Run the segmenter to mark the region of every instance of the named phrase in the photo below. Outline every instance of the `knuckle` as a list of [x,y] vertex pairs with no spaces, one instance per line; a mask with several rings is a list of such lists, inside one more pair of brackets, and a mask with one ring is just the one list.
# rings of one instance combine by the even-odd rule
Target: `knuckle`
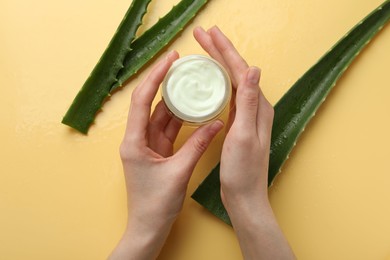
[[126,142],[122,142],[119,148],[119,150],[120,156],[122,160],[127,161],[132,160],[133,156],[133,153],[130,145]]
[[259,89],[257,88],[246,88],[242,89],[241,93],[240,93],[242,97],[244,102],[249,106],[253,107],[257,107],[259,102]]
[[135,152],[134,145],[130,140],[125,140],[120,144],[119,151],[120,157],[122,161],[127,161],[127,162],[136,160],[139,153]]
[[236,136],[236,141],[240,146],[245,147],[247,148],[252,146],[254,141],[253,138],[254,137],[247,134],[240,134]]
[[125,144],[125,142],[122,142],[119,148],[119,151],[121,159],[124,160],[128,159],[130,151],[129,150],[128,145]]
[[199,137],[193,139],[193,146],[196,152],[200,154],[203,154],[206,150],[208,146],[208,141],[206,139]]
[[248,147],[252,145],[254,141],[255,136],[250,132],[248,131],[244,131],[241,129],[237,130],[239,131],[234,131],[234,129],[232,129],[232,139],[236,146]]
[[132,103],[136,103],[139,102],[140,98],[140,89],[141,88],[137,87],[133,90],[131,97],[131,101]]
[[259,146],[262,152],[263,151],[269,151],[270,145],[270,138],[260,138],[259,142]]

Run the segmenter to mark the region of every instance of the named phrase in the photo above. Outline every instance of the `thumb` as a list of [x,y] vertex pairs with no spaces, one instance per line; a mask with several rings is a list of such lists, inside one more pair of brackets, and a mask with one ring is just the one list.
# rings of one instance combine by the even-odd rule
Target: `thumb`
[[223,122],[219,120],[214,122],[203,126],[197,129],[179,150],[174,156],[180,163],[182,165],[191,169],[191,174],[200,158],[206,150],[212,140],[216,135],[223,127]]

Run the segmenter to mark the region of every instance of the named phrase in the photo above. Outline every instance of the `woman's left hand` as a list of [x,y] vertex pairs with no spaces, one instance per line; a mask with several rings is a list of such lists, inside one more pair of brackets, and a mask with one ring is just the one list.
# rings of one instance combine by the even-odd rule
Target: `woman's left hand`
[[127,229],[121,241],[111,256],[111,259],[121,259],[125,257],[132,259],[154,259],[158,254],[170,230],[173,223],[182,207],[190,177],[198,161],[216,134],[222,129],[223,125],[222,121],[216,121],[198,128],[179,150],[173,155],[173,144],[182,124],[168,113],[162,101],[158,103],[152,115],[150,116],[152,102],[162,81],[171,65],[178,57],[178,52],[171,52],[153,68],[151,72],[137,88],[133,91],[125,136],[120,147],[120,151],[126,182],[129,212]]

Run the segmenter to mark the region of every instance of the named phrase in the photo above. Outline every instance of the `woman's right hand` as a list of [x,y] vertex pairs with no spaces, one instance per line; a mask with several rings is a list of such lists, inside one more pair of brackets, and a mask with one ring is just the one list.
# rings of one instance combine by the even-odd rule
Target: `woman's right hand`
[[224,143],[221,158],[220,175],[222,200],[231,220],[237,235],[243,255],[245,259],[294,259],[294,255],[277,223],[268,199],[268,171],[271,133],[274,113],[272,105],[268,102],[259,88],[260,70],[255,67],[249,67],[228,39],[216,26],[206,32],[200,28],[194,29],[194,36],[200,44],[212,57],[220,62],[229,73],[232,80],[234,94],[232,98],[229,120],[227,127],[228,131]]

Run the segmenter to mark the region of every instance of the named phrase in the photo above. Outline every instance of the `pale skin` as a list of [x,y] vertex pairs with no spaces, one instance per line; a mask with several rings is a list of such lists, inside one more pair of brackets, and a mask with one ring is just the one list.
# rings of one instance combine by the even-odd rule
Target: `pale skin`
[[[182,124],[168,113],[161,100],[151,115],[151,106],[159,86],[173,61],[179,58],[178,52],[173,51],[155,65],[151,72],[133,92],[125,135],[120,147],[120,152],[125,176],[128,199],[128,223],[123,236],[109,258],[114,259],[156,259],[174,223],[182,208],[189,180],[196,164],[215,136],[223,127],[223,123],[218,120],[198,128],[177,152],[173,154],[173,146]],[[255,67],[249,67],[230,41],[216,26],[206,31],[201,28],[194,29],[194,37],[206,52],[224,66],[232,79],[233,91],[229,120],[226,127],[227,134],[223,146],[221,158],[221,196],[237,236],[244,259],[296,259],[276,220],[268,199],[267,183],[270,140],[274,110],[259,88],[260,70]]]

